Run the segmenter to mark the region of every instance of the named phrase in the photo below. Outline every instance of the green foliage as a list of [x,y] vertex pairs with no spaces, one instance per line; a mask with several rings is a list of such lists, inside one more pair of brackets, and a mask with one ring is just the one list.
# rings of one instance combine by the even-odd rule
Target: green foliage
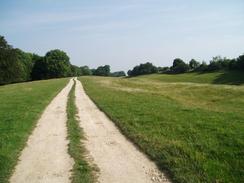
[[104,65],[106,66],[99,66],[93,73],[93,75],[100,76],[109,76],[110,74],[110,66],[108,65]]
[[207,66],[206,62],[203,61],[199,66],[200,67],[195,68],[194,72],[195,71],[200,72],[204,72],[208,70],[208,64]]
[[[108,116],[112,119],[125,135],[135,143],[142,150],[150,156],[162,170],[166,170],[171,176],[173,182],[185,182],[189,183],[202,182],[210,183],[215,182],[241,182],[244,178],[243,172],[244,166],[243,152],[244,144],[242,133],[244,129],[243,123],[244,119],[244,114],[243,110],[244,104],[244,91],[243,86],[234,86],[203,84],[185,83],[189,81],[184,81],[177,83],[165,80],[166,82],[158,81],[149,78],[153,76],[163,77],[164,75],[158,74],[127,79],[87,77],[80,78],[86,91],[89,95]],[[179,75],[165,75],[180,78],[186,74]]]
[[32,70],[34,64],[33,63],[33,54],[29,53],[26,53],[19,49],[16,49],[17,55],[18,58],[17,58],[20,63],[22,63],[23,67],[22,77],[22,81],[29,81],[31,80],[31,76]]
[[47,54],[43,57],[36,54],[28,53],[24,52],[19,49],[15,49],[10,45],[6,41],[3,36],[0,36],[0,85],[5,84],[19,82],[34,80],[48,79],[53,78],[57,78],[71,76],[78,76],[82,75],[83,69],[69,63],[69,58],[65,52],[57,49],[56,50],[52,50],[46,53]]
[[217,57],[213,57],[212,61],[211,59],[209,66],[208,64],[208,68],[207,71],[216,71],[226,69],[228,69],[230,60],[229,60],[225,58],[221,58],[220,56],[215,56]]
[[200,66],[200,63],[195,60],[196,59],[191,59],[189,63],[189,66],[191,70],[194,70]]
[[121,77],[126,76],[126,75],[124,71],[116,71],[118,72],[114,72],[109,75],[112,77]]
[[147,62],[148,63],[141,64],[137,66],[134,67],[133,70],[129,70],[127,74],[130,76],[135,76],[147,74],[157,73],[158,72],[158,68],[151,63]]
[[240,55],[237,59],[236,63],[236,67],[241,70],[244,70],[244,54],[242,55]]
[[9,50],[7,49],[12,49],[12,46],[8,44],[4,37],[0,35],[0,49]]
[[[12,46],[8,45],[7,41],[3,38],[5,37],[0,36],[0,84],[4,84],[16,82],[25,81],[26,78],[28,78],[30,73],[28,73],[29,63],[28,58],[24,57],[27,55],[26,54],[17,49],[13,49]],[[23,55],[24,59],[23,63],[20,59]]]
[[65,77],[69,76],[70,70],[70,65],[69,58],[65,52],[57,49],[56,50],[52,50],[46,53],[44,60],[47,65],[48,74],[47,78],[56,78]]
[[37,121],[44,109],[52,99],[67,83],[68,79],[57,79],[53,80],[38,81],[23,83],[0,86],[0,131],[1,135],[0,142],[0,182],[7,182],[17,162],[21,151],[24,147],[29,136],[35,126]]
[[82,66],[84,67],[80,67],[81,71],[81,75],[92,75],[92,71],[90,70],[88,66]]
[[48,69],[47,64],[44,59],[44,57],[38,57],[40,58],[36,58],[32,71],[31,76],[33,81],[34,80],[48,79]]
[[188,71],[189,69],[189,65],[184,62],[184,61],[179,58],[176,58],[175,60],[174,58],[173,65],[171,68],[171,71],[174,73],[178,74],[179,73],[183,73]]
[[79,68],[76,66],[71,65],[69,61],[69,58],[65,52],[57,49],[56,50],[52,50],[46,53],[45,57],[41,57],[35,56],[35,61],[32,72],[32,79],[35,80],[47,79],[54,78],[58,78],[70,76],[79,76],[80,74]]
[[169,73],[170,72],[170,68],[168,67],[158,67],[158,72],[161,73]]
[[69,76],[81,76],[82,74],[81,68],[77,66],[73,65],[70,66],[71,70]]

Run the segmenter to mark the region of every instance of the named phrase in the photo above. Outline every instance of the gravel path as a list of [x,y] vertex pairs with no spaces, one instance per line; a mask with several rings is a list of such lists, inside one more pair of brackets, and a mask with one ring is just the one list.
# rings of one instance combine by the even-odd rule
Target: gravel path
[[52,101],[45,110],[42,115],[38,122],[36,127],[31,135],[28,140],[27,145],[22,152],[18,163],[12,176],[10,180],[11,183],[66,183],[70,182],[71,170],[73,165],[73,161],[69,155],[67,151],[68,140],[66,139],[67,135],[66,120],[66,111],[67,97],[70,90],[73,84],[73,79],[68,84]]
[[108,119],[104,113],[99,110],[96,106],[89,98],[85,93],[83,88],[80,82],[76,80],[77,81],[75,93],[76,97],[76,104],[78,108],[78,114],[80,121],[80,125],[83,129],[86,135],[87,140],[85,142],[85,146],[88,151],[90,157],[89,158],[93,159],[93,163],[97,165],[100,170],[98,176],[98,181],[102,183],[132,183],[169,182],[164,175],[157,168],[154,163],[147,158],[144,154],[137,150],[134,145],[125,138],[116,127],[112,121]]

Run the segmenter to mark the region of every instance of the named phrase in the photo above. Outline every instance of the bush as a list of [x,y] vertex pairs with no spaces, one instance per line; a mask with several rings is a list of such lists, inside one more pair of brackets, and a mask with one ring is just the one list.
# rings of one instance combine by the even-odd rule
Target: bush
[[189,65],[184,62],[184,61],[179,58],[176,58],[175,60],[174,58],[173,65],[171,68],[172,73],[176,73],[176,74],[180,73],[184,73],[188,71],[189,69]]
[[242,55],[241,55],[237,58],[236,65],[239,70],[244,70],[244,54]]
[[191,59],[189,63],[189,66],[191,70],[193,70],[197,69],[200,65],[201,64],[194,59]]
[[100,66],[94,71],[93,75],[100,76],[109,76],[110,74],[110,66],[108,65],[104,65],[106,66]]
[[114,72],[110,74],[110,76],[115,77],[121,77],[126,76],[125,72],[123,71],[116,71],[118,72]]
[[44,59],[44,57],[38,57],[40,58],[36,58],[32,71],[31,76],[33,81],[34,80],[48,79],[48,69],[47,64]]
[[81,71],[81,75],[92,75],[92,70],[90,70],[88,66],[82,66],[84,67],[80,67]]
[[148,62],[144,64],[141,64],[137,66],[134,67],[133,70],[130,70],[127,72],[129,76],[134,76],[148,74],[156,73],[158,72],[158,68],[151,63]]
[[201,72],[207,71],[208,67],[208,64],[207,66],[206,62],[203,61],[200,65],[200,66],[195,69],[194,71]]
[[158,72],[161,73],[169,73],[170,72],[170,68],[168,67],[158,67]]

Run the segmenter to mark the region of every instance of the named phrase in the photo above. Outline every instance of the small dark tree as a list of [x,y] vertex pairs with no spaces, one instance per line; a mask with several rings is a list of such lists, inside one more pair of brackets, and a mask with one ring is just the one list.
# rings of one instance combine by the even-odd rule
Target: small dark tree
[[132,76],[132,70],[128,70],[127,73],[128,76]]
[[222,69],[222,65],[221,61],[222,63],[222,58],[219,56],[215,56],[217,57],[213,57],[212,60],[211,60],[209,65],[208,66],[208,71],[217,71]]
[[123,71],[116,71],[118,72],[114,72],[110,74],[110,76],[115,77],[121,77],[126,76],[125,72]]
[[99,76],[109,76],[110,74],[110,66],[108,65],[104,65],[106,66],[100,66],[95,70],[93,74]]
[[134,76],[148,74],[156,73],[158,72],[158,68],[151,63],[147,62],[148,63],[141,64],[137,66],[134,67],[133,70],[130,70],[127,72],[129,76]]
[[191,70],[195,70],[196,68],[200,66],[200,63],[195,60],[196,59],[191,59],[189,63],[189,66]]
[[32,80],[36,80],[47,79],[48,77],[48,66],[44,59],[44,57],[38,57],[40,58],[36,58],[35,61],[32,71],[31,75],[32,79]]
[[200,66],[195,69],[195,71],[199,72],[203,72],[207,71],[208,67],[208,66],[204,60],[200,65]]
[[244,70],[244,54],[242,55],[240,55],[237,59],[236,65],[238,69],[243,70]]
[[170,70],[170,68],[168,67],[158,67],[158,72],[161,73],[168,73]]
[[80,67],[74,65],[70,65],[70,76],[81,76],[81,71]]
[[90,70],[88,66],[82,66],[84,67],[80,67],[81,71],[81,75],[92,75],[92,71]]
[[183,60],[179,59],[181,58],[176,58],[175,60],[174,58],[173,65],[171,68],[172,72],[175,73],[183,73],[188,71],[189,69],[188,63],[187,65]]

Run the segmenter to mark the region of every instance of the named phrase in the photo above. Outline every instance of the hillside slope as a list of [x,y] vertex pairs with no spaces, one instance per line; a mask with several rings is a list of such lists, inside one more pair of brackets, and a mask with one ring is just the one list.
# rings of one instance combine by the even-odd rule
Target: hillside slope
[[168,172],[174,182],[186,182],[190,183],[201,182],[241,182],[244,178],[242,173],[244,169],[243,164],[242,149],[244,149],[243,132],[244,128],[243,124],[244,118],[244,86],[224,85],[211,84],[219,74],[217,74],[213,77],[214,73],[203,75],[205,79],[195,79],[190,77],[191,73],[182,75],[150,75],[132,78],[87,77],[80,78],[87,93],[104,112],[112,119],[125,135],[152,159],[156,162],[161,169]]
[[133,79],[146,79],[159,81],[168,82],[186,82],[199,83],[218,84],[228,84],[237,85],[244,84],[244,72],[242,71],[224,71],[222,72],[200,73],[192,72],[194,73],[174,74],[155,74],[139,76],[140,77],[130,78]]

